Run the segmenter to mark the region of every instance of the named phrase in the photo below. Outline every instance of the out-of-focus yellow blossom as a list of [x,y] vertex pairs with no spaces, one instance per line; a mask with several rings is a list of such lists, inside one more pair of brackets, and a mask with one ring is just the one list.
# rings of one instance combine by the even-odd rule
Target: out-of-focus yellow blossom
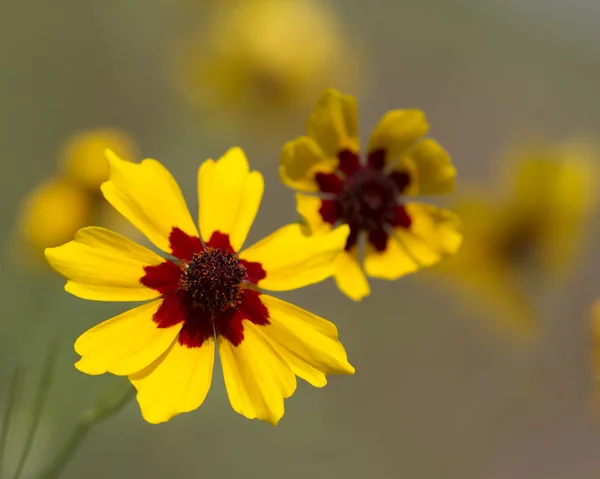
[[538,322],[531,296],[541,288],[564,277],[580,244],[584,225],[593,208],[595,171],[593,150],[581,142],[572,142],[557,146],[538,146],[522,148],[509,154],[501,186],[505,196],[497,201],[490,200],[489,194],[472,194],[454,208],[463,220],[465,242],[460,252],[437,269],[441,273],[451,274],[453,283],[463,286],[471,302],[486,306],[495,311],[500,326],[527,337],[538,331]]
[[130,161],[134,161],[138,155],[136,144],[128,135],[118,129],[110,128],[99,128],[78,132],[66,141],[60,156],[60,165],[65,177],[75,184],[93,191],[99,195],[99,189],[101,184],[108,179],[108,166],[104,152],[109,148],[121,157]]
[[87,222],[92,215],[93,205],[92,199],[86,191],[61,178],[49,178],[30,192],[23,202],[19,213],[17,229],[18,239],[20,249],[26,250],[27,254],[15,255],[21,258],[27,258],[27,262],[33,264],[43,262],[43,253],[45,248],[63,244],[70,239],[79,228]]
[[258,119],[279,122],[287,115],[307,109],[315,97],[326,87],[334,84],[346,88],[355,89],[358,75],[357,59],[344,40],[341,27],[334,11],[323,1],[236,0],[221,4],[212,11],[210,17],[184,45],[180,59],[184,93],[196,104],[225,114],[227,120],[234,114],[240,115],[246,122],[251,115],[255,124]]
[[119,231],[124,231],[118,226],[126,223],[106,204],[100,192],[100,185],[108,179],[108,167],[105,152],[109,148],[121,154],[123,158],[133,161],[137,156],[137,149],[132,139],[121,131],[111,128],[98,128],[80,132],[68,139],[61,151],[58,161],[59,170],[58,174],[47,179],[31,191],[24,199],[21,205],[17,220],[17,224],[10,241],[8,251],[9,256],[18,261],[18,265],[35,268],[46,264],[43,254],[45,248],[63,244],[71,239],[77,230],[90,223],[94,223],[111,227]]

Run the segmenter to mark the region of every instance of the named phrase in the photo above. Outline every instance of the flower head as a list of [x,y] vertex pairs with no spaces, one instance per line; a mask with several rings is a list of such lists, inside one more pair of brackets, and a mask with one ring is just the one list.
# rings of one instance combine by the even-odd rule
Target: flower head
[[209,160],[203,163],[198,174],[199,215],[200,237],[176,181],[161,164],[153,160],[145,160],[140,164],[127,163],[109,152],[110,180],[101,186],[105,198],[158,248],[174,258],[167,259],[107,229],[93,227],[81,229],[72,242],[46,251],[49,264],[68,279],[65,289],[76,296],[86,299],[106,301],[149,301],[87,331],[74,344],[81,358],[75,367],[88,374],[110,373],[127,376],[137,389],[137,398],[144,418],[151,423],[163,422],[180,413],[194,410],[202,404],[210,388],[216,344],[220,355],[227,391],[233,409],[249,418],[258,418],[276,424],[284,412],[283,399],[294,393],[297,375],[318,388],[326,385],[326,373],[352,374],[355,370],[348,362],[334,325],[298,307],[266,294],[262,290],[285,291],[321,281],[332,274],[331,260],[347,235],[347,227],[341,227],[322,238],[308,238],[296,224],[286,226],[239,253],[259,208],[263,191],[263,179],[259,172],[250,171],[244,153],[235,147],[217,161]]
[[96,193],[102,183],[108,179],[108,166],[104,151],[110,149],[122,158],[132,161],[137,159],[137,147],[132,139],[126,133],[114,128],[96,128],[79,132],[71,136],[64,145],[60,157],[61,167],[64,177],[76,185]]
[[369,294],[369,287],[358,258],[358,247],[362,236],[367,241],[364,268],[369,276],[392,280],[437,262],[442,258],[457,251],[461,243],[460,224],[454,213],[425,204],[405,201],[407,197],[448,193],[454,186],[455,170],[447,153],[435,140],[422,138],[429,130],[423,113],[417,110],[395,110],[385,114],[372,133],[366,152],[366,158],[362,162],[359,148],[357,107],[355,98],[328,89],[319,100],[308,122],[308,134],[286,144],[283,149],[280,171],[282,181],[297,191],[297,209],[313,234],[327,232],[340,223],[350,225],[349,234],[335,261],[335,279],[340,289],[351,298],[357,300]]
[[358,78],[356,55],[348,48],[335,12],[322,2],[311,0],[296,1],[260,0],[231,0],[220,5],[203,17],[206,21],[190,39],[185,39],[178,57],[184,94],[191,102],[225,115],[228,121],[237,116],[255,121],[259,114],[261,121],[270,120],[271,129],[280,125],[283,118],[307,107],[317,93],[328,85],[344,83],[349,88],[349,79]]
[[545,291],[550,282],[563,277],[581,243],[581,235],[594,203],[594,155],[589,147],[579,142],[570,142],[563,145],[524,146],[509,155],[501,186],[503,196],[498,200],[491,200],[488,193],[467,194],[455,207],[465,225],[465,244],[457,255],[436,269],[440,274],[451,275],[453,285],[462,285],[473,302],[480,302],[497,315],[498,325],[526,338],[537,330],[538,322],[531,298],[542,285]]
[[11,259],[15,259],[20,265],[35,269],[45,264],[43,256],[45,248],[58,246],[70,240],[79,229],[92,222],[114,226],[122,230],[121,222],[112,209],[108,210],[100,192],[100,184],[108,179],[108,166],[104,152],[108,148],[118,151],[124,158],[134,161],[136,147],[132,140],[123,132],[110,128],[99,128],[83,131],[72,135],[65,143],[60,153],[58,173],[48,178],[29,192],[23,200],[20,208],[16,225],[7,251]]

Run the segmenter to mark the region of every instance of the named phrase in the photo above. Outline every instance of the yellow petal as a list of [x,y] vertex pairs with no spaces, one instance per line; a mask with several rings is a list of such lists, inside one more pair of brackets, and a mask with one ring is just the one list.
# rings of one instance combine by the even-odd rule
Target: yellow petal
[[368,243],[365,261],[365,270],[369,276],[390,280],[393,280],[427,266],[431,266],[447,256],[457,252],[462,242],[461,223],[457,216],[451,212],[430,205],[411,203],[405,206],[412,223],[409,229],[399,228],[394,229],[393,235],[389,237],[384,252],[379,252]]
[[322,216],[319,211],[323,204],[323,200],[317,196],[307,195],[299,193],[296,196],[296,207],[297,211],[305,221],[309,229],[311,234],[320,234],[330,232],[332,228],[332,224],[323,220]]
[[239,251],[245,240],[260,206],[264,188],[263,176],[257,171],[250,172],[248,162],[244,153],[241,149],[236,147],[229,150],[218,161],[208,160],[201,165],[198,175],[199,221],[202,237],[207,243],[215,230],[230,235],[230,241],[235,251]]
[[333,260],[344,247],[349,231],[348,225],[341,226],[327,234],[310,236],[305,234],[302,225],[295,223],[281,228],[257,243],[251,246],[240,254],[241,258],[248,261],[260,263],[266,272],[266,277],[257,284],[262,288],[274,291],[282,291],[295,289],[322,281],[333,274]]
[[357,301],[370,294],[370,288],[366,277],[361,267],[358,257],[358,249],[355,245],[350,252],[343,251],[338,254],[334,261],[335,273],[334,278],[339,289],[352,300]]
[[227,340],[219,336],[218,343],[219,351],[226,388],[232,408],[237,412],[250,419],[258,418],[276,425],[284,413],[284,398],[290,397],[294,393],[296,386],[296,378],[289,366],[273,348],[268,340],[263,336],[259,330],[263,326],[256,326],[248,321],[244,321],[244,339],[238,346],[234,346]]
[[326,156],[314,139],[304,136],[285,144],[282,150],[279,171],[281,181],[288,186],[295,189],[306,192],[315,192],[319,191],[318,185],[315,180],[316,173],[330,173],[334,171],[338,164],[337,157]]
[[107,372],[118,375],[128,375],[144,369],[164,353],[177,337],[183,323],[167,328],[161,328],[153,321],[153,317],[162,302],[162,299],[138,307],[125,312],[92,328],[80,336],[75,343],[75,351],[83,357],[76,363],[76,368],[87,374],[95,375]]
[[310,137],[314,139],[326,156],[330,158],[337,158],[340,151],[348,149],[354,152],[359,152],[358,116],[356,99],[349,95],[344,95],[333,89],[327,89],[318,101],[308,121],[308,132]]
[[100,128],[78,132],[69,139],[65,145],[61,154],[61,167],[66,177],[75,184],[95,191],[108,179],[109,173],[107,159],[105,153],[107,149],[114,151],[116,155],[129,161],[137,161],[137,147],[131,138],[121,130],[110,128]]
[[72,294],[84,299],[106,301],[139,301],[157,298],[161,293],[143,285],[140,281],[145,275],[144,267],[158,265],[166,261],[158,255],[117,233],[98,227],[87,227],[78,231],[74,240],[62,246],[46,249],[46,258],[51,266],[68,280],[64,289]]
[[190,236],[198,236],[197,229],[192,219],[180,189],[175,180],[165,167],[155,160],[147,159],[138,164],[128,162],[119,158],[112,152],[108,150],[107,155],[109,163],[110,179],[102,185],[102,191],[108,202],[124,216],[153,243],[159,248],[167,253],[171,253],[169,237],[174,228],[178,228]]
[[214,362],[214,339],[205,340],[200,348],[189,348],[174,341],[170,348],[150,366],[136,374],[128,376],[131,382],[137,390],[137,399],[143,416],[146,421],[153,424],[165,422],[178,414],[192,411],[200,407],[207,395],[211,385]]
[[453,191],[455,182],[456,172],[449,155],[435,140],[429,139],[425,139],[411,148],[401,157],[394,167],[395,170],[408,173],[411,181],[407,189],[403,194],[416,195],[436,195],[449,193]]
[[338,339],[338,331],[334,324],[298,307],[268,295],[261,295],[261,300],[268,309],[270,324],[264,327],[264,332],[276,347],[278,352],[290,365],[294,373],[314,386],[321,387],[326,384],[325,374],[353,374],[355,370],[348,362],[346,352]]
[[423,112],[419,110],[394,110],[385,114],[381,119],[373,131],[368,146],[368,152],[371,153],[380,150],[385,150],[385,163],[387,164],[396,159],[414,143],[426,134],[429,128],[427,121]]
[[407,274],[417,271],[421,267],[416,260],[394,237],[389,237],[387,242],[386,249],[381,252],[375,249],[371,244],[367,244],[364,264],[366,273],[372,277],[389,280],[394,280]]

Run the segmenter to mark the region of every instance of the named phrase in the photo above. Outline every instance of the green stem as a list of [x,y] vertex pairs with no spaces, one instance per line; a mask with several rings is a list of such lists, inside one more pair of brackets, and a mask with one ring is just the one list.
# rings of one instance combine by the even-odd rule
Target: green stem
[[54,479],[58,477],[80,446],[92,427],[115,414],[133,398],[135,390],[131,386],[129,382],[120,381],[112,387],[97,401],[95,405],[83,413],[75,428],[63,446],[49,466],[38,475],[38,479]]
[[2,431],[0,437],[0,476],[3,476],[4,462],[4,456],[14,408],[19,392],[22,379],[22,370],[20,366],[16,366],[14,370],[10,386],[10,393],[4,414],[2,425]]
[[29,456],[42,416],[43,411],[47,401],[54,373],[58,348],[55,343],[49,350],[46,359],[44,368],[42,372],[35,404],[32,421],[26,440],[16,471],[14,475],[14,479],[19,479]]

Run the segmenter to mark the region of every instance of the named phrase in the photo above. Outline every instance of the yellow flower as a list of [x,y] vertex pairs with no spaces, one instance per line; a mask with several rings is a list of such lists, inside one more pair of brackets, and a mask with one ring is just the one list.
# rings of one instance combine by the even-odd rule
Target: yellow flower
[[438,272],[452,275],[453,284],[462,285],[474,302],[481,302],[497,313],[498,325],[526,337],[537,331],[538,323],[530,297],[537,286],[546,286],[548,280],[558,280],[565,272],[579,246],[584,223],[588,219],[593,203],[593,153],[584,144],[571,142],[562,146],[526,147],[510,154],[502,185],[505,195],[503,199],[493,202],[489,200],[489,194],[473,194],[455,206],[465,225],[465,243],[459,254],[439,267]]
[[405,196],[436,195],[453,191],[455,171],[448,154],[435,140],[422,138],[429,130],[423,112],[416,110],[394,110],[385,114],[373,131],[367,147],[367,161],[363,164],[360,159],[357,107],[355,99],[330,89],[322,95],[308,121],[308,134],[286,144],[282,152],[280,175],[284,183],[297,190],[297,209],[312,233],[329,232],[336,223],[349,224],[350,234],[335,260],[335,279],[340,289],[352,299],[358,300],[370,293],[368,282],[359,262],[358,247],[362,235],[367,239],[364,267],[367,275],[372,277],[393,280],[426,266],[430,266],[458,250],[461,242],[460,222],[453,213],[423,203],[403,202]]
[[183,45],[180,64],[183,82],[183,90],[192,102],[217,110],[231,112],[256,118],[280,121],[283,115],[308,107],[314,97],[328,85],[335,84],[355,88],[349,82],[358,78],[357,57],[347,48],[335,13],[322,2],[311,0],[295,1],[261,0],[239,0],[224,3],[214,10],[207,23],[199,28],[200,36],[195,35]]
[[75,351],[82,356],[76,367],[82,372],[93,375],[107,373],[128,377],[137,390],[137,397],[143,417],[150,423],[164,422],[178,414],[194,410],[202,404],[210,388],[216,345],[219,352],[227,391],[233,409],[246,417],[263,419],[275,425],[284,413],[284,400],[295,392],[297,375],[317,388],[326,385],[326,374],[354,374],[354,368],[348,363],[345,350],[338,340],[336,327],[330,322],[263,292],[293,290],[322,280],[332,274],[331,260],[347,234],[347,227],[340,227],[324,238],[305,237],[298,224],[288,225],[239,253],[259,208],[263,192],[263,179],[259,172],[250,171],[245,155],[239,148],[233,148],[217,161],[209,160],[202,164],[198,173],[199,221],[200,237],[177,183],[166,169],[154,160],[145,160],[140,164],[125,162],[109,151],[110,180],[101,186],[105,198],[159,249],[176,259],[170,261],[108,229],[91,227],[80,230],[73,241],[57,248],[47,249],[46,256],[52,267],[67,278],[66,291],[84,299],[107,301],[149,301],[85,332],[75,343]]
[[120,130],[109,128],[97,128],[76,133],[66,142],[60,155],[61,169],[65,177],[77,185],[95,192],[99,190],[100,186],[108,177],[108,166],[105,154],[106,149],[114,151],[117,155],[130,161],[134,161],[137,157],[137,147],[131,138]]
[[[13,247],[26,250],[21,254],[13,255],[21,259],[25,258],[27,262],[26,266],[34,267],[42,263],[44,248],[60,245],[71,239],[78,229],[82,227],[91,217],[94,205],[86,191],[61,178],[49,178],[33,190],[29,194],[23,201],[18,217],[17,229]],[[11,248],[11,254],[15,251]]]

